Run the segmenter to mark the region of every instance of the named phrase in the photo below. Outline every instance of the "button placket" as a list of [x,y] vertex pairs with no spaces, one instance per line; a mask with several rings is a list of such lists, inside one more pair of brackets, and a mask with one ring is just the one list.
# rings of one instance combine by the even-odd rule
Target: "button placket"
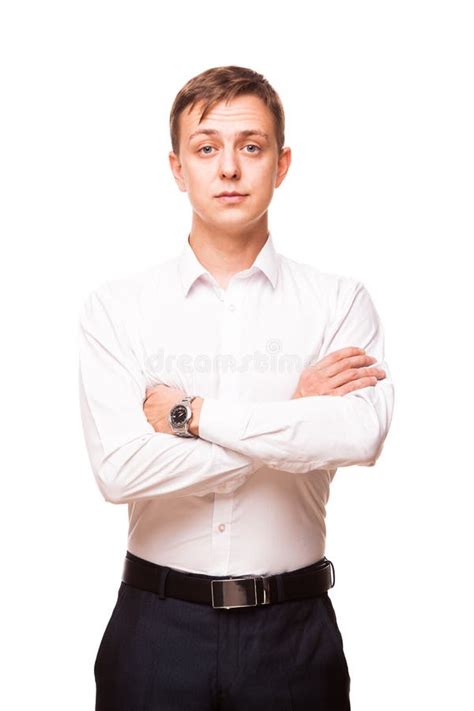
[[[240,363],[240,342],[239,303],[238,292],[240,281],[236,280],[224,290],[216,287],[215,291],[222,304],[221,318],[219,319],[220,339],[221,346],[218,355],[225,357],[218,361],[222,370],[218,375],[219,389],[217,396],[223,399],[239,399],[239,374],[237,370]],[[211,541],[212,569],[216,571],[215,575],[227,575],[231,552],[232,511],[234,498],[232,491],[235,487],[235,480],[229,482],[229,491],[225,491],[226,487],[225,482],[220,485],[214,495],[213,519]]]
[[224,300],[223,304],[225,312],[223,316],[221,336],[222,352],[225,357],[223,360],[223,371],[220,378],[221,384],[221,394],[224,399],[239,399],[239,376],[238,369],[240,365],[240,343],[241,339],[240,334],[241,327],[240,322],[239,295],[239,288],[241,288],[241,280],[235,279],[228,287],[224,294]]
[[233,494],[215,493],[213,512],[213,518],[211,540],[211,559],[212,569],[216,575],[226,575],[228,568],[230,556],[230,548],[231,522],[233,503]]

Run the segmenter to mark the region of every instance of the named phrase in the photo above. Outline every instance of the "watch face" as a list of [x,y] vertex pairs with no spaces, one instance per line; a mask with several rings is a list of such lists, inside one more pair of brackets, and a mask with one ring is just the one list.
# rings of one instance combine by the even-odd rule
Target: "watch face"
[[170,414],[170,419],[174,425],[180,425],[185,423],[187,418],[187,408],[183,405],[176,405],[172,410]]

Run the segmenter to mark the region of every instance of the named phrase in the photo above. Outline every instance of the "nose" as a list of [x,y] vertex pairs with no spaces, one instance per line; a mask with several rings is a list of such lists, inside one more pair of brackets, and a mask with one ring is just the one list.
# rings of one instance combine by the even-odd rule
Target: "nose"
[[220,169],[220,177],[227,179],[227,178],[238,179],[240,176],[240,167],[236,156],[234,151],[230,148],[227,150],[223,150],[221,154]]

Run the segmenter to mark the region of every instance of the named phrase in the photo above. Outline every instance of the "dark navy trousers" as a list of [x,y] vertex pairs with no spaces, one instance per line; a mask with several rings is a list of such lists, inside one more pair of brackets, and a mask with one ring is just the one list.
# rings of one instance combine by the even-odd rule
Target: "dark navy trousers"
[[136,588],[122,582],[119,587],[117,600],[101,640],[94,665],[97,711],[350,711],[350,676],[335,612],[329,595],[252,607],[223,609],[169,597],[160,598],[157,594]]

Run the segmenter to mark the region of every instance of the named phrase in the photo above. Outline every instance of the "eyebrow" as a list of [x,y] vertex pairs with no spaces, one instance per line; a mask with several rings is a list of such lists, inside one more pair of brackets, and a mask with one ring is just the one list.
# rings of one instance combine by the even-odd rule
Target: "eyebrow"
[[[254,136],[259,136],[269,140],[268,134],[260,130],[256,129],[247,129],[240,131],[237,135],[240,137]],[[219,131],[213,129],[207,128],[203,128],[191,134],[189,138],[189,142],[195,137],[202,134],[207,135],[219,135]]]

